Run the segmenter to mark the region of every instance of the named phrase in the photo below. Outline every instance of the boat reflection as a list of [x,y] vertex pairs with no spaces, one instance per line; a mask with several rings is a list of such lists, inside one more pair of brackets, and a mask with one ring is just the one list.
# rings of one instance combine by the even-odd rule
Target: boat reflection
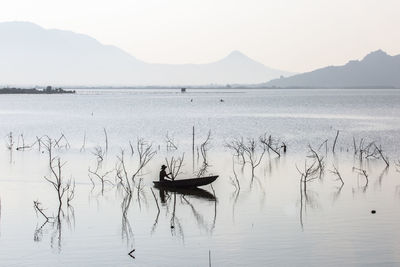
[[161,203],[165,204],[171,192],[172,193],[176,193],[185,196],[189,196],[194,198],[206,200],[211,201],[215,201],[217,200],[216,196],[209,192],[203,189],[197,188],[190,189],[176,188],[168,188],[155,186],[154,188],[158,189],[161,202]]

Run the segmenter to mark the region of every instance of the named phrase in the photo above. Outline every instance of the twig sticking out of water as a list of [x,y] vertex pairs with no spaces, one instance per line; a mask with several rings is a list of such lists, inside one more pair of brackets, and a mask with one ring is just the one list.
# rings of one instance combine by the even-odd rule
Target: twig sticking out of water
[[251,182],[252,184],[254,177],[254,173],[255,169],[259,166],[266,151],[266,146],[261,144],[260,146],[255,139],[251,138],[249,139],[248,139],[247,143],[244,143],[243,146],[244,153],[247,158],[247,162],[249,162],[251,167],[251,173],[252,177]]
[[202,165],[199,170],[197,174],[197,177],[200,177],[205,175],[209,166],[207,156],[208,152],[210,148],[211,134],[211,130],[210,130],[207,135],[206,139],[205,140],[200,146],[200,150],[203,162],[202,161]]
[[[116,171],[116,175],[119,179],[119,184],[121,184],[127,193],[131,193],[131,186],[129,181],[128,174],[125,163],[124,152],[124,151],[121,147],[120,153],[121,154],[117,156],[118,163],[117,164]],[[122,174],[123,172],[123,178],[122,176],[121,172]]]
[[234,176],[234,180],[231,176],[230,179],[231,183],[235,188],[238,191],[240,191],[241,187],[240,189],[240,183],[235,170],[235,165],[234,158],[232,158],[232,167]]
[[329,171],[337,176],[337,180],[336,178],[337,182],[339,180],[342,184],[343,187],[344,183],[344,182],[339,171],[336,167],[337,166],[333,165],[333,170],[331,170]]
[[335,153],[335,149],[336,143],[339,135],[339,131],[338,129],[334,140],[334,141],[332,149],[332,152]]
[[85,151],[86,139],[86,131],[84,132],[83,143],[80,149],[80,152]]
[[307,161],[305,161],[304,166],[304,170],[300,170],[296,164],[296,168],[301,175],[300,182],[300,214],[299,212],[301,228],[302,227],[303,229],[303,206],[308,205],[306,204],[313,200],[309,197],[307,193],[307,183],[319,178],[318,174],[319,172],[319,167],[315,165],[317,165],[317,161],[315,159],[311,165],[307,165]]
[[67,198],[67,206],[70,207],[70,202],[74,199],[75,195],[75,188],[76,186],[75,181],[74,179],[71,187],[71,181],[70,179],[68,183]]
[[244,141],[242,136],[240,139],[233,139],[232,141],[228,142],[225,143],[225,147],[232,151],[234,156],[238,158],[240,163],[244,166],[246,162],[244,154],[243,145]]
[[[50,184],[52,184],[57,193],[59,204],[58,216],[60,215],[62,204],[62,200],[64,195],[68,190],[70,185],[69,184],[65,184],[64,181],[62,174],[62,167],[63,167],[65,163],[60,164],[62,163],[61,162],[60,158],[55,159],[54,157],[51,161],[50,167],[51,171],[53,177],[48,177],[50,178],[44,177]],[[54,166],[53,162],[57,159],[55,166]]]
[[[69,143],[67,138],[66,137],[62,132],[61,135],[57,141],[55,138],[54,142],[55,140],[54,144],[54,148],[62,148],[69,149],[71,147]],[[63,143],[62,145],[61,141],[65,141],[64,145]]]
[[137,141],[137,147],[136,145],[137,154],[139,158],[138,161],[138,166],[136,170],[133,174],[131,178],[133,183],[135,183],[135,178],[143,169],[149,162],[154,156],[157,152],[152,148],[152,144],[150,144],[143,139],[139,138]]
[[326,155],[328,151],[327,142],[328,144],[328,139],[327,139],[323,142],[322,142],[318,148],[319,151],[325,144],[325,153]]
[[354,136],[353,138],[353,143],[355,154],[355,155],[359,154],[360,162],[364,159],[374,158],[375,159],[381,159],[385,162],[386,166],[389,166],[389,158],[385,155],[381,146],[380,144],[379,146],[373,141],[367,144],[364,143],[365,139],[363,138],[360,139],[359,145],[357,148],[356,142]]
[[315,170],[319,172],[319,178],[321,178],[325,168],[325,165],[324,156],[323,156],[319,154],[309,145],[309,151],[311,154],[307,157],[314,159],[318,164],[316,169]]
[[166,138],[166,145],[167,151],[172,150],[176,150],[179,148],[176,145],[174,140],[172,136],[171,138],[168,133],[168,131],[165,138]]
[[267,147],[268,153],[270,149],[271,150],[279,157],[281,156],[281,154],[280,150],[283,149],[284,154],[286,151],[286,145],[283,141],[281,146],[280,144],[281,142],[270,135],[269,135],[267,139],[267,135],[265,132],[264,136],[262,136],[260,137],[260,141],[263,145]]
[[38,201],[33,201],[34,205],[34,209],[37,215],[39,212],[46,220],[47,223],[51,217],[49,217],[44,213],[44,209],[40,206],[43,205],[37,200]]
[[308,165],[306,161],[305,162],[304,166],[304,170],[300,170],[296,165],[296,168],[301,175],[300,182],[303,183],[304,188],[303,186],[304,191],[306,191],[307,185],[307,183],[311,181],[319,178],[319,175],[317,175],[319,172],[319,168],[316,160],[315,159],[311,165]]
[[378,153],[379,153],[380,157],[385,163],[388,168],[389,164],[389,160],[388,157],[383,155],[383,151],[380,145],[379,147],[374,143],[375,148]]
[[136,143],[136,152],[130,141],[131,153],[132,157],[135,153],[138,158],[138,162],[136,167],[130,175],[125,163],[124,152],[121,148],[120,154],[117,158],[117,165],[116,170],[117,178],[119,179],[119,183],[123,186],[127,194],[132,194],[132,190],[134,189],[135,182],[135,178],[142,172],[144,168],[154,156],[157,152],[152,148],[152,144],[150,144],[143,139],[139,138]]
[[359,175],[360,174],[363,175],[365,177],[366,181],[365,188],[368,186],[368,182],[369,182],[368,178],[368,174],[367,174],[366,170],[358,168],[353,167],[353,171],[357,171]]
[[184,152],[181,157],[176,158],[172,157],[171,158],[169,161],[167,157],[166,159],[165,157],[166,165],[170,171],[171,176],[172,180],[176,180],[175,179],[180,173],[181,175],[181,171],[180,171],[183,164],[184,158]]
[[106,179],[107,175],[113,172],[113,170],[107,171],[104,173],[99,173],[99,168],[95,168],[97,169],[94,171],[91,170],[89,166],[88,170],[89,174],[89,178],[91,179],[93,186],[95,186],[95,184],[92,179],[90,175],[91,173],[94,177],[98,178],[101,183],[101,190],[102,194],[104,191],[104,187],[105,183],[109,183],[109,184],[113,185],[113,184],[110,180]]
[[105,152],[107,155],[108,149],[108,137],[107,132],[105,128],[103,128],[104,133],[105,137]]
[[12,150],[14,143],[13,138],[13,134],[11,131],[8,135],[7,133],[7,138],[8,140],[6,141],[6,145],[9,150]]
[[93,155],[96,156],[97,164],[97,168],[99,168],[99,166],[104,159],[106,153],[101,146],[96,146],[92,152]]

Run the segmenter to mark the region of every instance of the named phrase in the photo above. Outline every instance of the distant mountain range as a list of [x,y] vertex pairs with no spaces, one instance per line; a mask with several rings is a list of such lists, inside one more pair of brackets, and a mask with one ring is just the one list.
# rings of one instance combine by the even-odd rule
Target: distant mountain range
[[356,60],[350,61],[344,66],[331,66],[319,69],[309,72],[292,76],[287,78],[275,79],[266,83],[259,85],[261,87],[299,88],[400,88],[400,55],[394,56],[387,55],[383,50],[378,50],[367,55],[360,61]]
[[104,45],[89,36],[68,31],[45,29],[35,24],[27,22],[5,22],[0,24],[0,85],[83,85],[87,86],[106,85],[120,86],[139,85],[175,85],[238,84],[246,84],[261,83],[282,76],[289,76],[291,73],[270,68],[249,58],[238,51],[233,52],[221,60],[207,64],[187,64],[179,65],[157,64],[150,64],[139,60],[115,46]]

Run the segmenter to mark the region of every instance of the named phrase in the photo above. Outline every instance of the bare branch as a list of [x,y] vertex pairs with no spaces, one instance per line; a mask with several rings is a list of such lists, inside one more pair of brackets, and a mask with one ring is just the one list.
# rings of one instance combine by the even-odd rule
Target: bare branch
[[335,174],[338,178],[335,180],[340,180],[343,186],[344,184],[344,182],[339,171],[338,170],[334,164],[333,166],[334,170],[330,170],[331,173]]

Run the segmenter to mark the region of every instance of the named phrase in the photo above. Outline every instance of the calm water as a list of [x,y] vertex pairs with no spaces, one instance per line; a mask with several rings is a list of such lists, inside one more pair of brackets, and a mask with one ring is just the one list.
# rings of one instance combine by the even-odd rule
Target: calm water
[[[76,95],[0,95],[0,132],[4,138],[4,145],[0,147],[0,195],[1,203],[0,226],[0,266],[208,266],[210,260],[212,266],[306,266],[337,265],[356,266],[375,265],[398,266],[400,262],[400,173],[395,163],[400,159],[400,90],[191,90],[184,94],[174,90],[79,90]],[[97,162],[94,152],[96,146],[105,147],[104,128],[107,132],[108,150],[99,172],[111,172],[105,177],[115,184],[117,156],[121,149],[125,150],[128,172],[132,174],[137,162],[136,153],[131,158],[129,140],[134,145],[138,137],[152,143],[157,153],[142,173],[143,189],[138,193],[135,187],[130,203],[121,188],[107,183],[103,193],[99,182],[93,187],[88,175],[88,169],[95,170]],[[220,175],[217,181],[197,194],[162,192],[152,186],[165,159],[185,153],[182,178],[192,176],[201,166],[201,157],[192,154],[192,131],[194,125],[196,149],[211,131],[211,141],[208,156],[209,172]],[[58,139],[63,132],[71,147],[54,149],[52,153],[66,163],[62,169],[63,177],[76,181],[75,197],[68,208],[64,204],[61,224],[46,222],[33,208],[33,201],[39,200],[49,216],[57,214],[57,194],[43,176],[50,177],[47,152],[36,145],[24,151],[16,151],[14,147],[34,143],[37,137],[45,135]],[[280,158],[267,153],[255,171],[253,183],[248,163],[244,168],[223,144],[235,138],[257,138],[264,133],[271,134],[288,144],[288,152]],[[318,153],[325,157],[326,169],[321,178],[308,182],[306,199],[299,186],[300,176],[296,168],[312,161],[308,156],[308,143],[316,149],[327,139],[328,152],[323,145]],[[364,160],[361,164],[353,154],[353,137],[359,142],[360,138],[381,144],[391,163],[388,169],[381,159]],[[242,189],[236,190],[229,179],[234,177],[232,159]],[[166,133],[179,148],[175,151],[166,151]],[[345,183],[342,188],[332,172],[333,164],[338,168]],[[14,148],[11,153],[7,148],[9,132],[13,132]],[[334,155],[331,150],[337,130],[341,130]],[[363,168],[368,174],[368,186],[364,177],[352,167]],[[127,255],[133,248],[135,259]],[[125,216],[123,207],[129,203]]]

